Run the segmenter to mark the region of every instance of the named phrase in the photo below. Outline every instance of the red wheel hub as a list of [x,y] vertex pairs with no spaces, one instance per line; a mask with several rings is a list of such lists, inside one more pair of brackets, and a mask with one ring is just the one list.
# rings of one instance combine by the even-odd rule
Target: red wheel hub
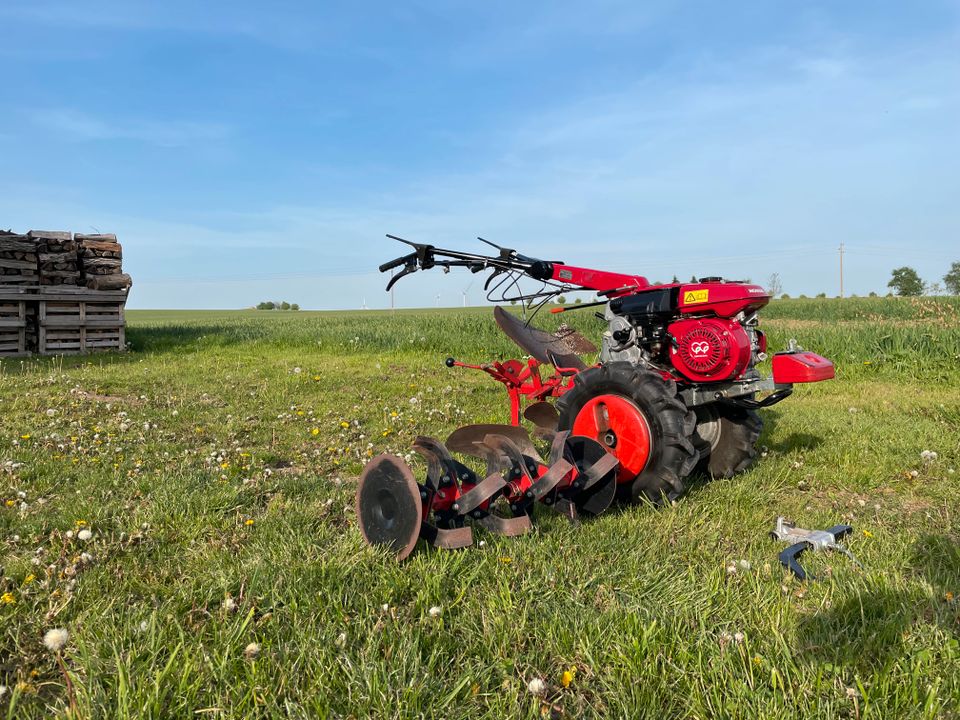
[[651,434],[649,424],[645,416],[635,403],[623,396],[606,394],[595,397],[586,403],[576,416],[572,430],[573,434],[593,438],[603,445],[606,450],[616,456],[620,462],[618,481],[622,483],[631,481],[643,471],[649,458],[651,450]]

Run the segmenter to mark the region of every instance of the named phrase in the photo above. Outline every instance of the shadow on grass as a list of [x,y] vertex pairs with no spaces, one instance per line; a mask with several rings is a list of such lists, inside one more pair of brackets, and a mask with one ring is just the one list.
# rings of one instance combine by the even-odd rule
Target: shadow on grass
[[797,634],[802,643],[803,652],[818,662],[850,667],[865,675],[900,658],[904,654],[903,638],[911,626],[920,622],[937,625],[945,632],[960,636],[960,614],[954,604],[946,600],[947,592],[955,592],[960,585],[960,546],[950,537],[929,535],[922,538],[914,545],[910,560],[914,575],[934,588],[932,601],[920,587],[913,589],[898,589],[879,587],[856,594],[826,612],[808,616],[801,621]]

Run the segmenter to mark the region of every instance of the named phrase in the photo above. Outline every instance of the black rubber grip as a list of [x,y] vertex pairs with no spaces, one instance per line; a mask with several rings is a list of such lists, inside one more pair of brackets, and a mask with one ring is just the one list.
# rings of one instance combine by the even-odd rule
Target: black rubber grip
[[415,252],[405,256],[402,256],[379,266],[379,272],[385,272],[398,267],[405,265],[412,260],[415,260],[417,256]]

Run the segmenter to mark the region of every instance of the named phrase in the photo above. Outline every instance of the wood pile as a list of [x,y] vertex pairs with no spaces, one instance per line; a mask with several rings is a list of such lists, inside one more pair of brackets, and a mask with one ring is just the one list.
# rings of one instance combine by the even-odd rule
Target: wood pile
[[81,275],[78,263],[77,245],[70,232],[54,231],[37,231],[31,230],[27,235],[37,241],[40,285],[52,286],[57,285],[70,285],[75,286],[81,284]]
[[91,290],[117,290],[129,288],[132,284],[132,278],[122,270],[122,247],[114,234],[105,234],[89,235],[77,234],[74,238],[77,244],[83,283]]
[[38,267],[37,244],[33,238],[8,231],[0,231],[0,285],[35,285],[39,283]]
[[132,280],[122,269],[122,248],[115,235],[88,235],[57,231],[33,231],[23,234],[0,230],[0,356],[45,355],[81,353],[99,350],[124,350],[126,346],[124,308]]

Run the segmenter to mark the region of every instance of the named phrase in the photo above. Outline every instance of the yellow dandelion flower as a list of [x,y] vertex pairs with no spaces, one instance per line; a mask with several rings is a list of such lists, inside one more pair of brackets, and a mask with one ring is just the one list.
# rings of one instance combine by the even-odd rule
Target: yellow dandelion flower
[[320,375],[316,375],[312,377],[315,382],[320,382],[322,378],[321,377]]
[[563,672],[561,676],[561,683],[562,687],[567,688],[571,685],[576,673],[576,669],[574,666]]
[[502,557],[499,559],[501,563],[508,564],[512,562],[512,558],[508,557]]
[[75,521],[75,523],[76,527],[80,528],[86,526],[88,523],[83,519],[79,519]]
[[868,538],[873,538],[874,536],[872,532],[868,530],[863,530],[863,535]]
[[25,440],[29,440],[31,437],[32,436],[28,433],[26,434],[22,434],[20,437],[20,439]]
[[11,605],[16,603],[16,599],[14,595],[9,592],[4,592],[0,597],[0,603],[7,605]]
[[320,434],[320,429],[318,428],[312,428],[310,432],[311,432],[311,435],[316,436]]
[[954,599],[954,593],[947,591],[949,592],[946,592],[944,597],[948,602],[952,602]]
[[251,454],[246,452],[241,452],[240,455],[240,457],[247,458],[251,457]]
[[29,574],[24,580],[24,585],[32,583],[35,579],[35,575],[33,574]]
[[222,469],[226,469],[230,467],[230,463],[225,461],[220,464],[220,466]]
[[388,429],[388,430],[383,431],[382,436],[385,437],[386,437],[391,434],[391,430]]
[[251,526],[254,525],[255,521],[251,518],[252,519],[247,519],[244,524],[247,526]]
[[15,506],[16,502],[12,499],[9,499],[5,501],[5,503],[6,507],[11,508]]
[[391,411],[390,416],[391,418],[395,418],[399,417],[399,413],[395,411]]
[[758,655],[753,658],[753,663],[758,666],[762,664],[762,660],[761,656]]
[[340,427],[345,429],[350,427],[350,423],[346,421],[341,421],[340,423]]
[[305,414],[303,410],[298,410],[296,413],[297,416],[304,416]]

